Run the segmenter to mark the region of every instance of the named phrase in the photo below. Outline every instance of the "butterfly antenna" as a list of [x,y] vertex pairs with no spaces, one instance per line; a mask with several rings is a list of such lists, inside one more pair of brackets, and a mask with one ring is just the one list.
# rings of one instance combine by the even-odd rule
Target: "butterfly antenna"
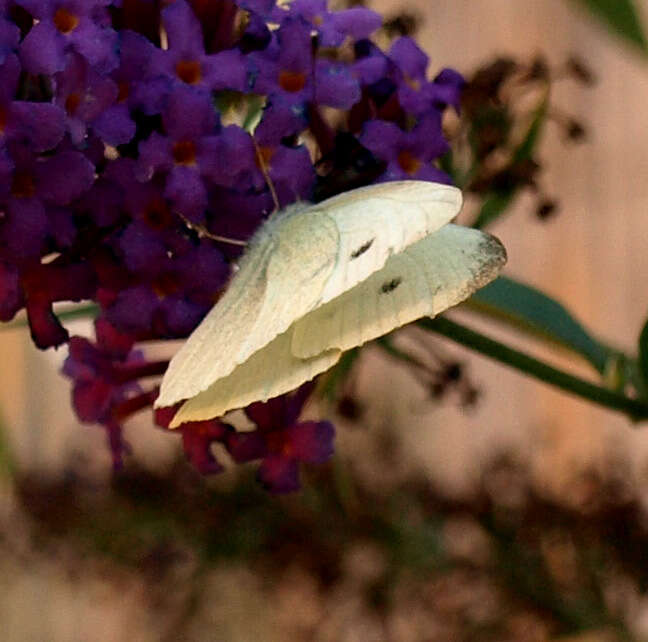
[[200,236],[208,238],[215,241],[238,246],[246,247],[249,244],[245,241],[214,234],[208,231],[203,225],[197,224],[192,222],[179,212],[176,212],[178,215],[189,228],[197,232]]
[[274,205],[274,209],[270,216],[280,210],[279,200],[274,185],[270,176],[268,170],[263,154],[255,139],[253,137],[253,141],[259,166],[259,167],[265,179],[272,197]]

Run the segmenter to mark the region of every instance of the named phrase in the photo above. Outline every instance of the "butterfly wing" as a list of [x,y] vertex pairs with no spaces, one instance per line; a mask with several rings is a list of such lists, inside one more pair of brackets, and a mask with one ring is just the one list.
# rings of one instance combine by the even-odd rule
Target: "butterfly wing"
[[336,264],[321,294],[320,303],[326,303],[364,280],[375,271],[381,269],[389,257],[437,230],[454,218],[461,209],[462,197],[460,190],[448,185],[424,181],[395,181],[356,189],[324,201],[312,209],[324,212],[335,221],[339,235],[339,244]]
[[181,400],[190,398],[207,389],[214,382],[229,375],[238,366],[288,328],[292,322],[316,306],[324,286],[335,264],[338,244],[338,233],[334,222],[322,212],[294,209],[263,226],[252,242],[226,292],[172,359],[162,382],[160,394],[155,403],[156,407],[172,405]]
[[351,290],[298,319],[291,327],[234,369],[231,374],[214,382],[208,389],[185,402],[173,419],[171,428],[186,422],[212,418],[255,401],[268,399],[292,390],[333,366],[339,359],[343,351],[387,333],[395,328],[426,315],[433,316],[465,299],[474,291],[494,278],[506,259],[505,250],[496,238],[478,231],[448,224],[434,234],[412,245],[401,253],[391,257],[382,269]]
[[255,401],[266,400],[290,391],[332,367],[340,358],[341,352],[335,349],[326,351],[307,359],[297,358],[291,354],[292,327],[254,354],[227,376],[214,382],[209,388],[188,400],[182,405],[171,422],[170,427],[174,428],[185,422],[202,420],[220,416],[233,409],[244,407]]
[[424,316],[433,316],[469,297],[473,292],[495,278],[506,259],[505,250],[499,241],[490,235],[469,228],[448,224],[433,234],[419,241],[388,260],[383,268],[355,287],[296,321],[293,330],[291,350],[296,357],[307,359],[332,349],[344,351],[385,334],[396,328]]
[[254,354],[287,330],[293,322],[349,289],[383,267],[388,257],[440,227],[457,214],[461,205],[461,192],[454,187],[423,181],[399,181],[360,188],[332,198],[310,208],[290,208],[269,220],[257,233],[226,293],[205,318],[172,360],[163,379],[156,407],[167,406],[196,395],[230,374]]

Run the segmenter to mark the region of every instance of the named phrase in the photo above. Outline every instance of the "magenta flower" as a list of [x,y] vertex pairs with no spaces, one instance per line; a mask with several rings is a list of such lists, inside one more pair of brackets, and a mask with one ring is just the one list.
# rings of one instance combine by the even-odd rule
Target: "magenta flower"
[[264,403],[260,402],[250,405],[246,410],[246,414],[257,426],[257,430],[249,432],[232,432],[227,437],[227,450],[236,462],[244,462],[260,459],[262,460],[258,473],[258,478],[263,485],[273,492],[282,493],[295,491],[300,488],[299,475],[299,463],[325,463],[333,454],[334,427],[330,422],[324,421],[317,422],[313,421],[301,422],[297,421],[303,407],[313,388],[312,382],[304,385],[292,395],[281,396]]
[[[185,423],[172,432],[181,435],[184,453],[193,466],[203,475],[220,473],[225,469],[216,459],[211,449],[212,444],[225,441],[228,436],[234,431],[229,425],[216,420],[211,420]],[[178,408],[170,407],[155,410],[155,423],[166,429]]]
[[0,321],[10,321],[23,306],[24,302],[19,282],[19,273],[15,266],[8,262],[0,261]]
[[[114,331],[98,331],[99,344],[94,345],[83,337],[71,337],[69,344],[69,355],[63,366],[63,374],[72,380],[72,404],[80,420],[87,423],[99,423],[104,427],[113,459],[113,464],[116,469],[123,467],[123,455],[129,450],[122,436],[122,427],[125,420],[140,409],[150,404],[157,394],[156,388],[143,393],[136,381],[138,377],[158,373],[165,364],[157,362],[145,362],[140,352],[132,352],[126,356],[116,355],[113,349],[115,337]],[[103,337],[110,341],[107,347],[101,344]]]

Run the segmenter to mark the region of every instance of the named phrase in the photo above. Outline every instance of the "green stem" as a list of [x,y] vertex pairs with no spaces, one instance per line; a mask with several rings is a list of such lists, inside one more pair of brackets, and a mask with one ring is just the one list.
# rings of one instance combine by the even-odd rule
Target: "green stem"
[[648,402],[631,398],[608,389],[591,383],[557,369],[539,360],[485,336],[460,324],[443,317],[432,319],[423,319],[418,322],[420,326],[437,333],[538,379],[604,407],[623,412],[635,420],[648,419]]

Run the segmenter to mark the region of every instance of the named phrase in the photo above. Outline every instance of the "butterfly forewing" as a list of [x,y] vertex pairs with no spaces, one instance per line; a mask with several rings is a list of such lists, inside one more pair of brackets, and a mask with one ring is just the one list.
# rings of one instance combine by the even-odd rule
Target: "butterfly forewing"
[[204,391],[216,381],[227,376],[238,366],[288,328],[292,323],[317,305],[323,288],[334,266],[338,248],[338,233],[334,222],[324,214],[294,207],[290,212],[265,225],[256,236],[241,263],[241,268],[232,280],[224,296],[209,313],[172,360],[163,380],[160,395],[156,401],[156,407],[170,405]]
[[461,192],[452,186],[422,181],[398,181],[360,188],[325,201],[314,207],[324,212],[334,220],[338,228],[339,242],[335,267],[322,293],[321,303],[328,302],[367,278],[370,274],[382,268],[389,256],[393,255],[443,226],[458,214],[462,201]]
[[241,268],[232,279],[224,295],[193,332],[170,362],[162,382],[160,394],[155,403],[156,407],[167,406],[192,396],[208,387],[214,379],[227,374],[239,363],[262,307],[267,287],[266,268],[276,242],[269,237],[265,242],[256,246],[254,252],[242,263]]

